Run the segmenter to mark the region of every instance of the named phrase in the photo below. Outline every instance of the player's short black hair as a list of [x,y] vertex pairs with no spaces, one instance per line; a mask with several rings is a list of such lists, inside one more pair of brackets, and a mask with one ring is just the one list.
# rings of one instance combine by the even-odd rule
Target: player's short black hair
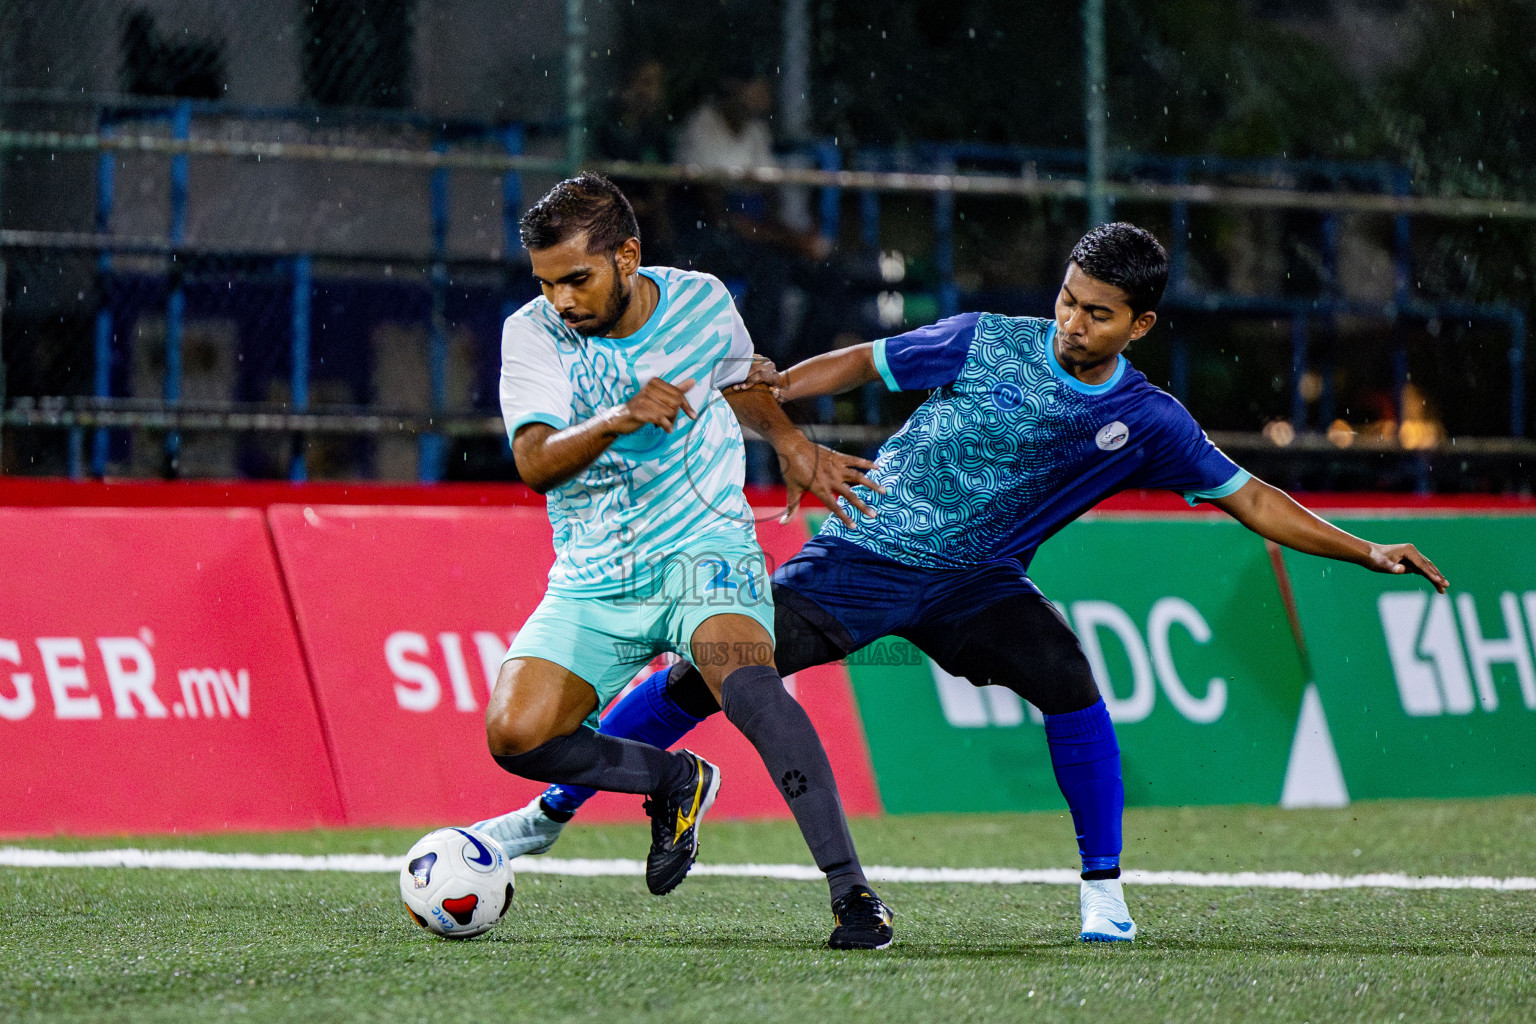
[[528,250],[547,249],[585,232],[588,253],[613,254],[629,237],[639,238],[640,230],[631,205],[624,193],[609,179],[594,172],[583,172],[556,185],[524,214],[520,222],[520,239]]
[[1167,253],[1151,232],[1126,222],[1113,222],[1093,228],[1076,243],[1068,259],[1089,276],[1119,288],[1127,294],[1133,317],[1157,308],[1166,286],[1169,270]]

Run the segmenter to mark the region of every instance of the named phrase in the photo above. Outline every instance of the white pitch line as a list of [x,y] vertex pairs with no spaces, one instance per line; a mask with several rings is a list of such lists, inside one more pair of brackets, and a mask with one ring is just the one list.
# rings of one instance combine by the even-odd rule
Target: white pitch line
[[[320,855],[229,853],[189,850],[150,850],[132,849],[65,851],[0,846],[0,867],[61,868],[135,868],[312,871],[397,874],[401,865],[400,857],[374,854]],[[1397,873],[1346,875],[1292,872],[1249,872],[1223,873],[1128,870],[1122,878],[1131,885],[1322,890],[1375,888],[1422,890],[1466,889],[1502,891],[1536,891],[1536,877],[1444,876],[1413,876]],[[873,866],[865,870],[871,881],[966,884],[1078,884],[1078,872],[1068,869],[936,868]],[[523,857],[514,861],[515,869],[526,873],[587,877],[644,875],[644,861],[623,859],[563,859]],[[815,881],[823,876],[814,866],[793,864],[699,864],[692,869],[692,875]]]

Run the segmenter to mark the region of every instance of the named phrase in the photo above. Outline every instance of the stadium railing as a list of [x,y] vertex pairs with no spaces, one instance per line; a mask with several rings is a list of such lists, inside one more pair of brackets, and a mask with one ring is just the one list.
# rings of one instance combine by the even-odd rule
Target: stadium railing
[[[453,408],[447,393],[450,323],[478,319],[476,364],[494,366],[495,322],[529,294],[515,236],[525,174],[551,176],[568,170],[561,157],[528,155],[529,126],[437,121],[389,111],[329,121],[404,126],[432,137],[431,148],[195,136],[197,118],[278,123],[321,120],[310,110],[232,108],[219,103],[110,99],[94,106],[95,131],[0,130],[0,152],[95,155],[96,202],[92,231],[0,230],[0,258],[16,269],[27,260],[70,254],[94,264],[90,395],[7,395],[0,377],[0,417],[12,431],[65,430],[69,476],[102,476],[123,462],[128,428],[163,433],[160,473],[181,474],[181,433],[191,431],[287,436],[286,458],[241,450],[241,470],[282,468],[293,481],[309,476],[305,442],[309,435],[406,436],[417,442],[416,474],[425,482],[446,477],[449,439],[475,437],[507,457],[486,381],[474,409]],[[1108,194],[1117,204],[1166,206],[1173,268],[1166,308],[1287,323],[1293,441],[1245,433],[1224,435],[1227,447],[1293,459],[1398,455],[1421,490],[1429,485],[1429,450],[1409,451],[1389,441],[1351,443],[1352,453],[1310,429],[1302,381],[1314,362],[1308,338],[1315,327],[1348,315],[1394,324],[1404,319],[1482,321],[1508,331],[1507,437],[1458,441],[1455,457],[1503,464],[1528,459],[1524,311],[1512,305],[1411,298],[1409,219],[1418,216],[1536,220],[1536,204],[1504,200],[1410,195],[1404,170],[1391,165],[1126,155],[1118,156]],[[811,148],[812,167],[772,167],[713,173],[694,167],[593,161],[591,165],[627,180],[795,185],[819,189],[818,230],[831,241],[843,237],[844,192],[857,192],[859,245],[879,252],[881,196],[927,194],[933,201],[932,271],[916,290],[903,290],[904,266],[875,285],[879,326],[891,329],[976,303],[957,283],[954,249],[957,198],[985,196],[1074,203],[1084,198],[1082,152],[936,143],[899,151],[860,149],[854,169],[843,168],[839,147],[825,141]],[[186,235],[193,158],[382,166],[428,173],[428,245],[409,252],[300,249],[277,243],[208,244]],[[1199,288],[1191,278],[1188,238],[1192,207],[1309,211],[1320,219],[1324,288],[1315,296],[1253,296]],[[322,292],[335,304],[421,323],[425,329],[429,399],[423,409],[390,409],[311,400],[318,352],[315,303]],[[188,313],[235,318],[242,334],[260,334],[267,344],[242,347],[240,361],[259,349],[261,366],[241,366],[232,402],[183,397],[183,334]],[[1340,217],[1361,214],[1392,218],[1394,295],[1385,303],[1346,299],[1335,285]],[[168,225],[164,235],[124,235],[113,230],[119,160],[130,153],[165,157]],[[455,170],[500,176],[501,220],[498,243],[479,255],[450,250],[451,182]],[[153,314],[164,340],[158,397],[130,396],[127,329]],[[890,427],[882,402],[866,394],[854,423],[835,424],[831,402],[816,407],[820,437],[865,448],[876,446]],[[1188,338],[1177,330],[1169,335],[1169,388],[1182,399],[1190,395]],[[1391,391],[1400,410],[1407,365],[1400,341],[1393,347]],[[1324,371],[1317,429],[1332,421],[1331,373]],[[411,266],[413,279],[366,285],[366,278],[390,277],[394,265]],[[756,475],[771,476],[771,460],[756,452]],[[332,363],[366,358],[332,349]],[[368,381],[359,379],[349,393],[368,395]]]

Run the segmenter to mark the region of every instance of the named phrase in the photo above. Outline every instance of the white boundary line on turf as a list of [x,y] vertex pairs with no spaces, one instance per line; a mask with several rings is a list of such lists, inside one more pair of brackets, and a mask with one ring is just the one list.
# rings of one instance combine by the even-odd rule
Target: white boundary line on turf
[[[401,867],[400,857],[373,854],[321,855],[226,853],[191,850],[150,850],[132,849],[65,851],[0,846],[0,867],[47,868],[135,868],[309,871],[397,874]],[[1423,890],[1463,889],[1505,891],[1536,891],[1536,877],[1442,876],[1412,876],[1395,873],[1349,875],[1291,872],[1249,872],[1227,873],[1128,870],[1122,878],[1131,885],[1322,890],[1375,888]],[[922,868],[875,866],[865,869],[871,881],[968,884],[1078,884],[1079,874],[1070,869]],[[642,860],[523,858],[514,861],[514,868],[525,873],[588,877],[644,875],[645,866]],[[700,864],[691,873],[700,876],[819,880],[822,874],[813,866],[792,864]]]

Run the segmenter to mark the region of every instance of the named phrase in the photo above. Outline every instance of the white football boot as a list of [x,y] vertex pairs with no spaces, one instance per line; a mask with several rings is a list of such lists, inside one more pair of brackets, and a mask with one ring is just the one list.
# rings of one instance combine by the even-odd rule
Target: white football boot
[[1080,887],[1080,906],[1082,921],[1080,940],[1085,942],[1133,941],[1138,930],[1128,911],[1121,881],[1116,879],[1081,880]]
[[540,805],[542,794],[520,809],[476,823],[471,827],[487,834],[499,842],[508,860],[524,855],[536,855],[545,853],[552,847],[562,832],[565,823],[553,821],[543,811]]

